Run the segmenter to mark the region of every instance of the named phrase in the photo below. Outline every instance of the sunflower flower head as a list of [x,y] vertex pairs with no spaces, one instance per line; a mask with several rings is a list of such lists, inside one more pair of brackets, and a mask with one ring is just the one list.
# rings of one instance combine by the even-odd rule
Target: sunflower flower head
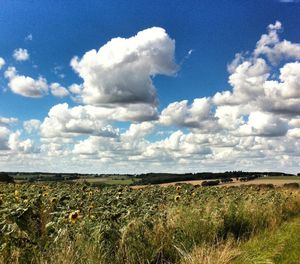
[[177,196],[176,195],[174,199],[176,202],[180,201],[181,197],[178,195]]
[[69,221],[74,224],[75,223],[78,221],[80,215],[80,211],[78,210],[74,211],[69,214]]
[[51,203],[54,204],[59,200],[55,197],[51,197],[50,200]]

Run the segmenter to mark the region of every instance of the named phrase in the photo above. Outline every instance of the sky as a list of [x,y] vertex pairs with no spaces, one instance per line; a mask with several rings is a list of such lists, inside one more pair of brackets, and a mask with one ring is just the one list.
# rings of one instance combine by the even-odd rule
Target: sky
[[155,0],[109,1],[42,1],[2,0],[0,12],[0,171],[31,171],[99,173],[189,172],[238,170],[251,171],[279,171],[300,173],[300,2],[291,0],[205,1],[159,1]]

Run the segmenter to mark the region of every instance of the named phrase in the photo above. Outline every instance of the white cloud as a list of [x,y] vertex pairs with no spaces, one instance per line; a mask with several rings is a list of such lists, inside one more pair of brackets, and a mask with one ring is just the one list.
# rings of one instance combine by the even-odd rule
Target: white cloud
[[87,155],[95,155],[97,154],[99,150],[99,147],[98,140],[94,137],[87,138],[89,139],[79,141],[74,147],[73,152],[74,154]]
[[279,2],[286,3],[297,3],[300,1],[298,0],[279,0]]
[[238,134],[245,136],[253,135],[256,136],[284,136],[287,132],[288,128],[288,124],[282,119],[274,115],[260,112],[251,112],[248,118],[248,122],[240,127],[238,131]]
[[76,95],[80,95],[82,93],[82,89],[83,89],[82,85],[74,84],[73,84],[69,86],[69,91],[74,94]]
[[19,120],[17,118],[13,118],[1,117],[0,115],[0,127],[3,126],[7,126],[11,124],[15,123]]
[[73,108],[69,108],[67,103],[56,105],[50,109],[48,115],[42,123],[40,127],[41,131],[41,135],[44,137],[73,137],[82,134],[89,134],[97,136],[110,137],[114,137],[118,136],[118,130],[112,128],[107,122],[106,117],[109,112],[102,112],[106,109],[98,109],[92,106],[78,106]]
[[18,61],[24,61],[28,60],[30,56],[27,49],[24,49],[21,48],[14,50],[13,55],[14,59]]
[[21,133],[20,131],[16,131],[16,132],[10,134],[8,142],[8,145],[11,151],[16,152],[26,153],[30,153],[34,151],[34,147],[32,139],[20,140]]
[[227,66],[227,70],[230,74],[234,73],[236,69],[244,60],[244,58],[241,53],[237,53],[236,52],[235,57]]
[[39,77],[38,79],[34,79],[30,77],[22,75],[18,75],[16,70],[15,67],[9,67],[5,72],[5,76],[9,81],[8,85],[11,90],[15,93],[26,97],[41,97],[48,93],[48,87],[46,79]]
[[78,84],[74,84],[76,83],[73,84],[68,87],[68,89],[71,94],[71,96],[72,100],[78,103],[82,103],[82,96],[81,96],[82,94],[83,86]]
[[58,83],[52,83],[50,86],[50,90],[53,96],[54,96],[62,98],[68,96],[69,94],[68,90],[64,87],[62,86]]
[[291,43],[290,41],[284,40],[280,41],[278,34],[279,31],[282,30],[282,26],[280,22],[276,20],[276,23],[268,25],[268,34],[263,34],[260,39],[257,43],[256,48],[254,51],[254,56],[264,55],[274,64],[278,63],[282,59],[300,59],[300,43]]
[[25,41],[32,41],[33,39],[33,35],[32,34],[29,34],[25,37]]
[[298,139],[300,138],[300,128],[295,128],[288,130],[288,134],[287,132],[288,137]]
[[0,58],[0,71],[2,69],[6,62],[5,61],[1,56]]
[[268,66],[264,60],[260,58],[251,61],[245,61],[236,67],[233,73],[229,77],[229,83],[233,88],[233,92],[228,91],[222,92],[218,92],[213,98],[213,102],[218,105],[234,105],[239,104],[246,103],[253,99],[264,94],[263,85],[270,75]]
[[53,106],[50,110],[47,117],[43,120],[41,127],[42,137],[72,137],[81,134],[89,134],[97,136],[112,137],[117,137],[119,132],[110,126],[110,123],[114,121],[136,121],[141,122],[155,119],[157,112],[153,112],[153,108],[146,104],[136,104],[125,107],[120,106],[118,107],[97,107],[88,105],[84,106],[76,106],[70,109],[67,103],[64,103]]
[[23,122],[23,126],[27,133],[31,133],[35,131],[38,131],[41,125],[41,121],[36,119],[30,119],[32,120],[28,120]]
[[209,98],[196,98],[190,106],[188,106],[188,101],[184,100],[180,102],[176,102],[169,104],[166,108],[162,110],[160,117],[160,123],[168,126],[172,125],[176,125],[180,127],[201,127],[202,122],[211,118],[211,104]]
[[176,73],[177,67],[174,61],[175,41],[170,38],[163,28],[154,27],[139,32],[134,36],[130,38],[113,38],[106,44],[97,51],[93,50],[86,52],[82,58],[74,57],[71,62],[71,65],[84,81],[82,94],[83,102],[87,104],[97,105],[108,104],[131,104],[140,103],[156,105],[157,101],[156,91],[152,82],[152,78],[158,74],[171,75]]
[[243,107],[237,106],[223,105],[225,106],[219,106],[217,107],[215,112],[215,116],[218,120],[218,122],[223,128],[227,129],[232,130],[236,129],[243,124],[244,124],[244,121],[243,114],[248,112],[247,109],[243,109]]
[[9,129],[6,127],[0,126],[0,151],[3,150],[7,150],[8,148],[8,141],[10,133]]
[[134,140],[138,140],[145,137],[145,136],[149,134],[153,131],[155,126],[154,123],[150,122],[141,122],[143,123],[135,124],[131,124],[128,130],[123,134],[122,133],[122,137],[125,137],[128,141],[128,138],[130,138]]

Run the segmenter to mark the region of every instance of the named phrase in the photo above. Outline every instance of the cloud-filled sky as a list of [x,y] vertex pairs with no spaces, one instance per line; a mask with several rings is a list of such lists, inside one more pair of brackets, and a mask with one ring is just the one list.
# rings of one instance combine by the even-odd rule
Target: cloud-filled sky
[[32,171],[104,173],[137,173],[155,171],[182,172],[241,170],[300,172],[300,3],[296,1],[259,0],[255,1],[170,1],[164,6],[161,1],[87,1],[75,4],[71,1],[63,1],[53,4],[53,1],[7,1],[2,2],[0,13],[0,171]]

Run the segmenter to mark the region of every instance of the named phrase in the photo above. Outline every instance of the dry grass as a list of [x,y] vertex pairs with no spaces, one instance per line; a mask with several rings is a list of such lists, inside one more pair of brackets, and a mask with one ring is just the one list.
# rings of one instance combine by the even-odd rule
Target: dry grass
[[237,246],[234,242],[230,241],[229,241],[224,244],[220,244],[215,246],[196,247],[191,253],[184,253],[181,249],[180,252],[182,255],[182,260],[179,264],[227,264],[229,263],[240,254],[240,252]]

